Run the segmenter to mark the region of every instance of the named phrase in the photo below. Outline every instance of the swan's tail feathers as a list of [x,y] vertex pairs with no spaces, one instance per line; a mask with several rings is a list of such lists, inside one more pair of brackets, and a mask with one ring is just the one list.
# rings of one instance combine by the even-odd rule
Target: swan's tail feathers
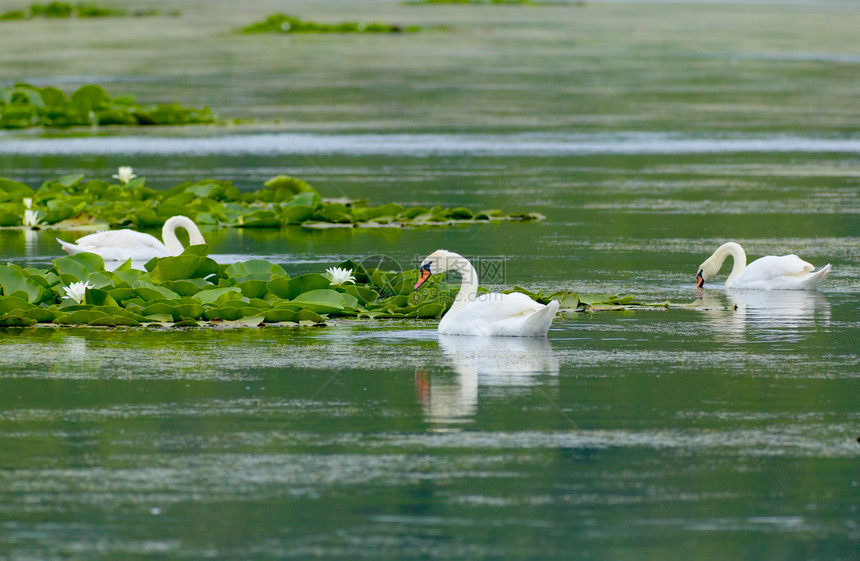
[[546,335],[559,308],[559,301],[553,300],[530,317],[526,321],[523,326],[523,331],[526,336],[542,337]]
[[820,284],[827,276],[831,268],[831,264],[828,264],[823,267],[809,276],[809,280],[808,285],[810,289],[817,289]]
[[56,238],[62,247],[63,250],[72,255],[84,251],[80,247],[74,244]]

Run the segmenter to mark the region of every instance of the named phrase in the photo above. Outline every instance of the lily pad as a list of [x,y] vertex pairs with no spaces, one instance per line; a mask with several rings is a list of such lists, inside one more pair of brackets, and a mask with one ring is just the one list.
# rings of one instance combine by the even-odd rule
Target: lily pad
[[329,287],[331,283],[330,279],[322,274],[313,273],[295,277],[288,280],[281,277],[277,277],[268,283],[268,289],[275,295],[280,298],[291,300],[301,294],[319,289],[325,289]]
[[182,255],[158,259],[150,271],[150,279],[155,284],[160,284],[171,280],[202,278],[218,273],[220,269],[215,260],[190,253],[183,253]]
[[208,308],[202,317],[208,321],[221,320],[237,320],[245,316],[241,308],[229,307],[223,307]]
[[234,263],[225,268],[224,272],[225,276],[242,281],[254,279],[255,280],[267,280],[273,277],[284,277],[288,279],[290,277],[281,266],[264,260],[249,260],[242,262]]
[[8,313],[8,312],[17,310],[24,311],[34,308],[35,306],[26,300],[16,296],[8,296],[6,297],[0,298],[0,315]]
[[132,286],[136,295],[146,301],[148,301],[162,298],[173,299],[177,299],[181,296],[175,292],[164,287],[151,284],[144,281],[136,281]]
[[240,289],[243,295],[249,298],[262,298],[268,291],[268,282],[261,280],[250,280],[238,283],[235,286]]
[[111,306],[118,307],[117,303],[110,295],[107,291],[94,288],[86,290],[85,298],[87,303],[97,306]]
[[213,284],[202,278],[191,278],[164,282],[160,285],[175,292],[181,296],[191,296],[203,290],[213,287]]
[[18,268],[11,266],[0,265],[0,286],[4,295],[9,296],[16,295],[30,303],[41,301],[44,291],[42,286],[30,279]]
[[108,316],[95,319],[87,324],[90,326],[107,326],[111,327],[124,326],[139,327],[141,324],[137,321],[128,317],[121,316],[115,315],[117,316]]
[[173,315],[175,321],[182,319],[191,319],[196,320],[201,318],[207,309],[201,304],[193,303],[184,303],[174,308]]
[[21,311],[21,315],[33,320],[38,323],[52,323],[61,313],[57,311],[38,307],[33,307],[33,308]]
[[0,178],[0,201],[12,200],[23,197],[32,197],[34,194],[34,190],[25,184],[14,180],[4,178]]
[[312,322],[315,324],[324,323],[324,318],[315,312],[308,310],[300,310],[296,311],[291,309],[281,308],[274,308],[264,314],[264,321],[267,323],[292,322],[298,323],[303,322]]
[[282,209],[281,216],[282,221],[287,224],[300,224],[309,220],[314,215],[314,209],[308,206],[302,205],[295,205],[297,206],[292,206]]
[[144,308],[139,313],[139,315],[144,316],[171,316],[171,318],[178,307],[178,305],[161,301],[150,304]]
[[439,303],[427,303],[422,305],[416,310],[407,314],[408,317],[425,318],[433,318],[440,317],[447,309],[446,305]]
[[221,288],[215,288],[201,291],[194,295],[193,298],[200,301],[203,305],[220,303],[234,299],[244,298],[240,289],[235,287],[223,287]]
[[313,194],[317,192],[310,184],[302,180],[286,175],[279,175],[267,180],[264,184],[265,188],[271,191],[277,192],[282,191],[290,193],[294,195],[302,193],[309,193]]
[[22,315],[20,312],[16,311],[6,314],[0,315],[0,326],[7,327],[22,327],[31,326],[38,322],[34,319]]
[[308,309],[319,314],[325,314],[342,311],[347,305],[344,299],[345,294],[329,289],[318,289],[302,293],[290,301],[295,304],[301,304],[304,309]]
[[79,282],[87,280],[92,272],[104,271],[104,262],[103,258],[96,254],[84,252],[59,258],[52,261],[55,270],[64,284],[70,284],[74,282]]
[[96,320],[109,317],[106,313],[99,311],[89,309],[91,310],[77,310],[60,316],[54,319],[54,323],[62,325],[73,324],[87,325]]

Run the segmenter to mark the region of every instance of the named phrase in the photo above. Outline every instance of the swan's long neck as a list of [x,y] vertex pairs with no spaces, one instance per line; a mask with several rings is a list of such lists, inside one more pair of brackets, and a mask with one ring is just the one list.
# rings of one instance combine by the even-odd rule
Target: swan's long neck
[[452,317],[458,314],[466,305],[475,300],[479,285],[478,276],[476,271],[469,261],[461,256],[457,256],[454,260],[450,261],[446,270],[457,271],[462,277],[460,289],[455,298],[453,305],[446,314],[446,316]]
[[743,270],[746,266],[746,256],[742,247],[738,244],[734,242],[727,242],[718,248],[712,257],[717,263],[719,268],[728,256],[732,256],[733,264],[732,270],[726,281],[727,285],[731,283]]
[[196,245],[206,243],[199,229],[193,221],[186,217],[182,216],[174,216],[167,220],[163,226],[162,233],[163,243],[171,254],[176,255],[180,255],[184,250],[183,246],[176,236],[176,230],[183,227],[189,234],[189,245]]

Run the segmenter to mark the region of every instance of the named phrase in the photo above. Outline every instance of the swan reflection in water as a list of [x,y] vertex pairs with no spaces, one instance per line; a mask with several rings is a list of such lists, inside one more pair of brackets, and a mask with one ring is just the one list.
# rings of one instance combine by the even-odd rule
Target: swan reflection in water
[[543,375],[557,376],[559,371],[559,361],[553,354],[549,341],[542,337],[479,337],[446,335],[438,334],[439,346],[445,358],[449,360],[455,376],[442,372],[429,373],[424,370],[416,370],[416,382],[418,397],[427,420],[436,423],[469,423],[477,412],[479,388],[504,388],[507,393],[513,388],[522,388],[539,384]]
[[[711,313],[711,321],[727,341],[740,342],[751,339],[762,341],[800,341],[817,328],[830,325],[830,304],[824,295],[817,291],[785,290],[758,290],[726,289],[725,297],[729,310]],[[719,308],[724,305],[719,295],[706,293],[701,297],[705,307]]]

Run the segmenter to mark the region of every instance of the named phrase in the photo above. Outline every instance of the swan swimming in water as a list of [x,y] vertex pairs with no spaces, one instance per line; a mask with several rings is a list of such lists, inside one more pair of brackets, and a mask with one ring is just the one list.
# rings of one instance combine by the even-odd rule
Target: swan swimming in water
[[185,249],[176,236],[176,229],[183,228],[189,233],[189,245],[206,244],[199,229],[193,221],[184,216],[173,216],[164,223],[162,230],[163,243],[153,236],[128,229],[103,231],[84,236],[72,243],[57,239],[65,251],[70,254],[85,252],[99,254],[105,261],[147,261],[155,257],[179,256]]
[[559,307],[558,301],[552,301],[547,305],[543,305],[520,293],[505,294],[493,293],[477,295],[478,285],[477,273],[469,261],[458,254],[444,250],[437,250],[425,259],[420,268],[420,277],[415,286],[415,291],[433,274],[440,274],[450,270],[460,274],[462,278],[461,287],[452,306],[442,318],[438,326],[438,333],[448,335],[545,337]]
[[746,255],[742,247],[734,242],[727,242],[719,247],[711,256],[700,265],[697,275],[697,287],[702,287],[704,283],[717,275],[725,259],[731,256],[733,260],[733,267],[725,283],[726,288],[778,290],[816,290],[830,271],[830,263],[816,271],[814,266],[793,254],[781,256],[765,256],[746,265]]

